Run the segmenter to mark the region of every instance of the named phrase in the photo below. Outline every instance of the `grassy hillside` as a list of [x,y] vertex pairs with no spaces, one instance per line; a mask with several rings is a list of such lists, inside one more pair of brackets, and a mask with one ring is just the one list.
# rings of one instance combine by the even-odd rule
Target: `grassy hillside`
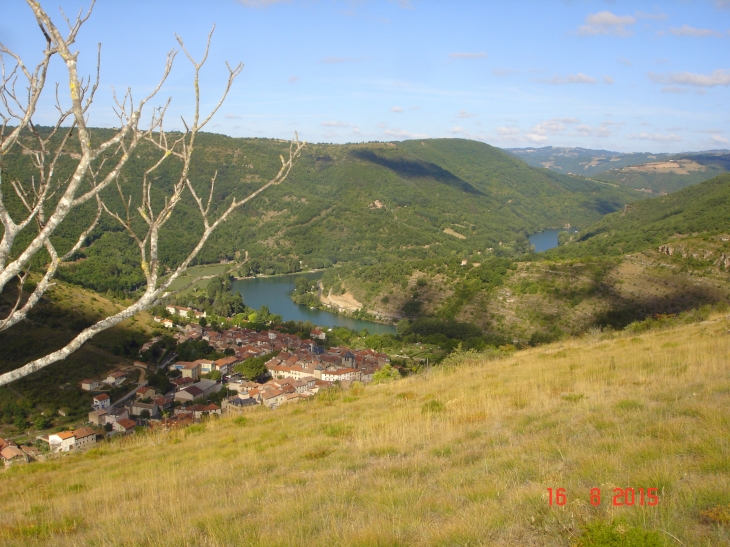
[[[729,319],[718,317],[706,322],[636,335],[609,332],[498,357],[466,354],[440,369],[388,384],[321,396],[312,402],[248,414],[245,419],[223,419],[177,431],[123,439],[81,455],[66,456],[52,462],[14,467],[0,475],[0,488],[4,501],[0,533],[3,545],[250,546],[352,545],[365,546],[473,545],[600,546],[619,545],[708,547],[729,544],[730,450],[727,433],[730,426]],[[658,505],[613,506],[614,488],[658,488]],[[566,506],[549,506],[548,489],[566,488]],[[590,489],[601,489],[601,503],[590,505]]]
[[730,228],[730,173],[662,197],[644,200],[629,205],[622,211],[608,215],[576,236],[567,244],[547,252],[546,257],[576,257],[610,255],[620,255],[653,247],[676,235],[689,235],[697,233],[712,235],[727,233]]
[[[253,260],[249,266],[255,273],[283,273],[309,267],[325,267],[338,262],[376,263],[396,259],[443,257],[499,246],[502,241],[505,252],[518,252],[527,248],[526,234],[551,226],[576,225],[583,227],[639,197],[640,193],[597,182],[569,177],[530,167],[498,149],[481,143],[459,139],[340,145],[310,144],[285,183],[266,192],[222,226],[199,255],[202,263],[241,259],[247,254]],[[235,139],[213,134],[200,134],[191,179],[202,190],[217,170],[213,209],[223,205],[230,196],[248,195],[278,170],[279,155],[288,146],[286,142],[268,139]],[[132,291],[144,281],[130,240],[109,217],[104,219],[106,233],[98,230],[74,263],[62,269],[62,278],[102,291]],[[165,230],[160,252],[163,263],[169,265],[179,261],[201,230],[191,203],[182,203]],[[148,147],[141,146],[119,180],[131,192],[143,169],[156,157]],[[30,178],[28,156],[14,155],[5,159],[7,177]],[[58,235],[60,249],[71,241],[92,211],[80,211]],[[163,190],[170,185],[176,171],[174,158],[160,171],[156,186]],[[115,188],[106,196],[111,205],[121,206]],[[61,177],[73,164],[65,158],[57,168]],[[107,130],[98,130],[95,139],[106,135]]]
[[[22,435],[26,430],[32,439],[37,430],[75,422],[87,415],[91,402],[91,393],[80,390],[80,382],[87,378],[93,378],[119,367],[130,367],[138,352],[138,348],[150,337],[155,324],[148,313],[144,312],[98,335],[62,362],[48,367],[32,375],[0,388],[0,437]],[[29,361],[62,347],[84,328],[101,318],[119,311],[124,302],[111,300],[99,294],[62,282],[57,282],[45,295],[26,320],[0,334],[0,372],[7,372],[25,364]],[[0,296],[0,313],[5,312],[15,303],[16,287],[10,286]],[[61,409],[66,416],[57,413]]]

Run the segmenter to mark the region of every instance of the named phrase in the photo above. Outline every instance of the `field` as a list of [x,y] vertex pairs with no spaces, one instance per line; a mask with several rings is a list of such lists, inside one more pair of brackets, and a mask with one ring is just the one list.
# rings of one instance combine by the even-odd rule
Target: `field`
[[[329,393],[308,403],[248,414],[244,419],[222,419],[176,431],[141,435],[103,445],[85,454],[11,468],[0,477],[3,511],[0,517],[0,539],[3,545],[192,546],[260,545],[265,546],[338,545],[380,546],[461,545],[659,545],[714,546],[730,544],[728,517],[730,510],[730,341],[728,317],[716,316],[705,322],[636,334],[594,331],[586,337],[503,355],[461,354],[429,372],[383,385]],[[613,506],[614,488],[658,488],[658,505]],[[548,489],[566,488],[566,504],[549,506]],[[588,502],[591,488],[601,488],[601,503],[595,506]]]
[[697,171],[706,171],[707,167],[696,162],[690,159],[679,160],[659,162],[649,163],[625,167],[625,171],[649,172],[664,173],[673,173],[682,175]]

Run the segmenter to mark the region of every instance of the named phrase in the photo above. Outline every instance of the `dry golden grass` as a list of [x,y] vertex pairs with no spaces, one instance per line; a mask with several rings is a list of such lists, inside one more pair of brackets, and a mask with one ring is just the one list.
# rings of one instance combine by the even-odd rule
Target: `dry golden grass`
[[[228,418],[180,431],[142,435],[48,463],[14,467],[1,475],[0,541],[3,545],[248,546],[354,545],[359,546],[572,545],[585,523],[599,520],[659,531],[666,545],[713,546],[730,544],[729,528],[707,517],[730,505],[730,324],[725,318],[641,335],[600,335],[527,350],[497,361],[465,355],[439,370],[383,386],[374,386],[272,411],[253,411],[244,425]],[[613,507],[609,500],[612,487],[659,488],[658,507]],[[568,504],[561,508],[548,506],[548,488],[567,488]],[[589,490],[600,486],[604,502],[597,508],[589,504]]]

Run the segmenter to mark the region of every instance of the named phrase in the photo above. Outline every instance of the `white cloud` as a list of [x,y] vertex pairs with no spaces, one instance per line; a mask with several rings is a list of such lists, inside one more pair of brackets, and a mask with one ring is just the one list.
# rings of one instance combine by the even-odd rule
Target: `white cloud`
[[344,122],[340,121],[326,121],[321,123],[321,125],[325,127],[340,127],[345,128],[343,127],[348,127],[348,124]]
[[681,27],[677,28],[673,27],[669,29],[671,33],[676,36],[701,37],[721,37],[722,33],[718,31],[707,29],[695,28],[685,24]]
[[594,84],[598,81],[596,79],[590,76],[586,75],[582,73],[576,73],[578,74],[569,75],[566,77],[555,76],[550,79],[546,80],[539,80],[543,83],[547,83],[555,85],[572,84]]
[[607,11],[603,11],[595,14],[591,14],[586,17],[585,24],[578,28],[578,34],[582,36],[597,35],[612,35],[624,37],[631,35],[631,32],[625,28],[636,23],[636,19],[631,16],[619,16]]
[[239,115],[228,113],[230,114],[226,114],[225,117],[227,119],[239,119],[243,118]]
[[467,118],[476,116],[476,114],[467,112],[466,110],[460,110],[458,114],[455,116],[458,118]]
[[724,145],[730,144],[730,140],[726,138],[719,135],[713,135],[711,140],[715,143],[722,144],[726,144]]
[[485,52],[455,52],[448,55],[452,59],[476,59],[488,57]]
[[237,0],[246,7],[253,8],[263,8],[273,4],[282,3],[289,3],[289,0]]
[[687,88],[683,88],[676,86],[664,86],[661,90],[662,93],[671,94],[685,94],[690,92]]
[[615,82],[613,78],[607,75],[604,75],[603,78],[604,83],[608,84],[612,84]]
[[634,14],[636,18],[644,19],[648,19],[656,21],[664,20],[668,18],[668,15],[660,12],[656,13],[648,13],[639,11]]
[[682,141],[682,139],[678,136],[674,134],[665,135],[656,133],[652,134],[642,132],[638,134],[631,134],[626,136],[627,139],[636,140],[648,140],[661,143]]
[[519,71],[512,69],[497,68],[492,70],[493,74],[493,75],[499,77],[503,77],[508,76],[517,72]]
[[710,75],[698,74],[688,72],[670,73],[665,75],[649,72],[648,77],[653,81],[658,83],[687,85],[703,87],[726,86],[730,86],[730,70],[726,69],[718,69],[713,71]]
[[288,80],[288,84],[293,84],[299,81],[300,79],[300,77],[296,75],[292,75]]
[[632,62],[628,59],[624,58],[618,58],[618,62],[623,65],[628,67],[632,66]]
[[497,133],[502,140],[514,140],[512,141],[520,140],[520,131],[517,127],[511,126],[502,126],[497,128]]
[[398,106],[393,106],[390,110],[397,113],[401,113],[405,110],[402,107]]
[[580,123],[578,119],[574,118],[555,118],[539,123],[529,130],[525,135],[528,140],[535,143],[545,143],[548,139],[548,135],[554,135],[564,131],[567,129],[567,125],[578,124]]
[[403,139],[409,139],[428,138],[428,134],[418,133],[411,133],[407,131],[398,129],[393,130],[388,129],[383,132],[386,136],[398,138]]
[[466,130],[462,127],[460,126],[456,126],[452,128],[451,132],[454,133],[464,133],[465,131]]
[[730,0],[715,0],[715,4],[718,9],[729,8],[730,8]]

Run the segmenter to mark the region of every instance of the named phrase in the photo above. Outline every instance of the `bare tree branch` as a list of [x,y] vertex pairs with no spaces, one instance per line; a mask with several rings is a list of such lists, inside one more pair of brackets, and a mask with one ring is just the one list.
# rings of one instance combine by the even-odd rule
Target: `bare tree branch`
[[[119,128],[115,134],[97,146],[93,146],[87,116],[99,85],[101,61],[101,44],[98,48],[95,78],[79,76],[77,68],[79,53],[70,50],[79,32],[93,11],[94,1],[86,12],[80,11],[73,21],[61,13],[69,31],[64,36],[44,9],[34,0],[26,0],[36,19],[44,40],[43,59],[31,71],[19,56],[0,44],[0,157],[12,151],[30,156],[36,173],[27,181],[7,177],[4,182],[24,210],[23,214],[12,212],[2,193],[4,170],[0,162],[0,223],[4,231],[0,244],[0,291],[12,280],[18,281],[18,296],[10,312],[0,320],[0,331],[6,330],[24,319],[50,287],[61,263],[74,257],[97,227],[104,212],[117,221],[136,244],[146,284],[143,292],[133,304],[85,329],[66,345],[13,371],[0,375],[1,386],[65,358],[98,333],[116,325],[157,302],[196,258],[214,232],[233,212],[271,187],[285,180],[305,145],[296,134],[277,174],[253,193],[240,199],[233,197],[217,208],[213,205],[217,173],[210,179],[207,198],[201,197],[190,175],[197,136],[222,106],[244,65],[227,66],[228,76],[218,102],[205,114],[201,113],[200,71],[208,59],[214,27],[209,34],[201,60],[197,62],[178,35],[177,40],[194,69],[193,82],[195,101],[189,125],[182,116],[185,132],[170,139],[165,131],[164,120],[170,100],[153,109],[146,128],[140,127],[144,108],[158,93],[171,72],[177,51],[168,54],[161,78],[151,93],[135,103],[131,88],[120,99],[113,93],[113,109],[119,120]],[[202,235],[180,264],[162,278],[158,253],[161,231],[184,198],[195,202],[203,229]],[[52,91],[59,118],[51,129],[40,131],[32,122],[45,87],[48,68],[52,58],[59,58],[65,67],[70,93],[70,104],[65,106],[59,95],[59,84]],[[60,256],[51,239],[70,213],[93,198],[97,201],[96,216],[76,238],[75,243]],[[127,180],[124,169],[137,148],[144,141],[158,155],[138,179]],[[153,200],[155,179],[171,156],[181,163],[169,190],[161,199]],[[29,295],[23,289],[28,278],[31,261],[44,248],[49,258],[43,276]],[[37,231],[23,248],[11,253],[18,235],[35,221]],[[65,156],[74,158],[75,166],[71,175],[62,179],[57,176],[57,163]],[[121,208],[115,208],[105,201],[102,193],[114,183],[121,200]],[[18,78],[27,80],[25,96],[18,92]],[[6,69],[5,58],[12,59],[13,67]]]

